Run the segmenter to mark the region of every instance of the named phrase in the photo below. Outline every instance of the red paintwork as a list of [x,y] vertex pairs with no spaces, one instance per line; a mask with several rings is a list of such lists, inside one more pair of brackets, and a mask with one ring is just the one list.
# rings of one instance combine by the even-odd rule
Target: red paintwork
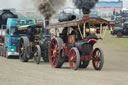
[[112,26],[114,26],[114,29],[116,27],[116,23],[112,22],[109,23],[110,28]]
[[[68,57],[70,66],[73,70],[77,60],[76,56],[77,57],[74,49],[71,48],[74,47],[74,43],[76,42],[75,37],[74,35],[69,35],[68,38],[67,43],[61,43],[63,44],[61,48],[58,48],[58,44],[56,39],[54,38],[51,42],[50,51],[49,49],[49,54],[50,62],[53,67],[57,67],[56,66],[58,62],[58,59],[60,50],[64,50],[65,51],[61,53],[64,53],[64,57]],[[53,29],[58,28],[63,28],[67,27],[68,30],[68,27],[72,27],[72,26],[76,27],[81,24],[87,23],[87,22],[91,25],[95,25],[96,28],[100,26],[101,23],[103,26],[107,26],[109,23],[109,22],[105,20],[100,18],[90,17],[89,18],[85,18],[81,20],[76,21],[72,21],[64,22],[56,24],[49,25],[45,28],[48,29],[50,29],[55,28]],[[92,57],[94,52],[93,53],[93,48],[90,50],[92,50],[89,55],[81,55],[80,53],[80,56],[81,60],[88,61],[92,59],[94,61]],[[93,44],[97,43],[97,40],[95,39],[90,39],[87,37],[84,39],[82,40],[86,40],[89,42],[87,43]],[[99,30],[97,30],[97,33],[99,33]],[[97,57],[96,55],[97,60],[99,60]],[[79,52],[79,49],[78,50]]]
[[96,54],[94,56],[93,64],[96,69],[98,69],[101,62],[100,56],[101,57],[99,53],[97,55],[97,51]]
[[19,52],[19,48],[17,48],[17,52]]
[[89,38],[88,43],[92,43],[91,42],[95,44],[96,42],[97,44],[97,40],[95,39],[90,39]]
[[[69,45],[70,44],[64,43],[63,46],[65,50],[65,56],[70,56],[70,49],[73,47]],[[91,51],[90,55],[86,56],[88,55],[84,56],[81,56],[81,60],[83,60],[87,61],[93,58],[90,57],[93,55],[93,49],[92,52]],[[97,40],[95,39],[89,39],[88,42],[91,43],[95,43],[93,44],[97,43]]]
[[57,62],[58,60],[59,50],[57,41],[54,39],[51,41],[53,43],[51,44],[49,52],[50,62],[52,66],[52,67],[56,67]]
[[68,43],[72,43],[71,44],[75,43],[76,39],[75,41],[75,35],[71,35],[69,36],[68,37]]
[[74,69],[76,64],[77,59],[77,55],[74,49],[71,49],[69,53],[69,63],[71,68]]

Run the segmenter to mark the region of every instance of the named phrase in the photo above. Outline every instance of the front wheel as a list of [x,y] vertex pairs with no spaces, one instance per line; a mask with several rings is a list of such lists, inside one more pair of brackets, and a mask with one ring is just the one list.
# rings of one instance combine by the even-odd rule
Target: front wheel
[[39,45],[36,45],[34,51],[34,60],[36,64],[39,64],[40,62],[41,53],[41,49]]
[[92,61],[94,69],[97,70],[101,70],[104,64],[104,56],[103,52],[100,48],[96,48],[93,53],[93,57],[92,55],[93,59]]
[[50,44],[49,55],[49,59],[52,66],[52,67],[57,68],[61,68],[64,62],[64,59],[61,55],[62,51],[61,53],[63,41],[61,38],[56,38],[52,39],[52,40]]
[[75,48],[75,47],[71,49],[69,53],[69,64],[71,69],[77,70],[79,68],[80,62],[80,54],[77,48]]

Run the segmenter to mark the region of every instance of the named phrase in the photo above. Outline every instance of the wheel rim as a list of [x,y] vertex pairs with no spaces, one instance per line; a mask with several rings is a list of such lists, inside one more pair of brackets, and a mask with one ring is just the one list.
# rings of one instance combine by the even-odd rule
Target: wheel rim
[[78,66],[79,68],[80,60],[80,56],[78,52],[77,53],[76,49],[71,49],[69,53],[70,53],[69,56],[69,60],[70,68],[76,70],[77,70]]
[[34,57],[35,63],[37,61],[38,57],[38,52],[37,48],[35,48]]
[[93,64],[95,69],[98,70],[100,69],[102,61],[101,58],[102,57],[101,52],[98,48],[94,53],[93,58]]
[[56,40],[57,39],[53,39],[50,45],[50,50],[49,54],[50,52],[49,58],[50,56],[50,62],[53,67],[55,67],[57,65],[59,53],[59,49],[58,44]]
[[19,51],[20,55],[20,59],[24,60],[23,59],[24,53],[25,53],[25,49],[23,41],[23,39],[20,43],[20,50]]

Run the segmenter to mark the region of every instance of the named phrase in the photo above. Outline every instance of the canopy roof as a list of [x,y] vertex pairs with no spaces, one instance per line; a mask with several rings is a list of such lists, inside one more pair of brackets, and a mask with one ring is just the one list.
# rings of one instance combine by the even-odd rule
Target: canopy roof
[[46,27],[46,29],[58,28],[67,27],[77,26],[81,24],[88,23],[91,25],[98,26],[100,26],[101,23],[103,26],[106,26],[110,23],[108,21],[101,18],[91,17],[87,19],[84,19],[76,21],[72,21],[62,22],[55,24],[51,24]]

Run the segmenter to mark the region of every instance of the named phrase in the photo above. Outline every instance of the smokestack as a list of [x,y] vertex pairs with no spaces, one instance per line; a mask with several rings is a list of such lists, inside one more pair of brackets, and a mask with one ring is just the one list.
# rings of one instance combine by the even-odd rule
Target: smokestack
[[45,26],[49,25],[49,18],[46,17],[45,20]]
[[45,35],[49,34],[48,30],[46,28],[49,24],[49,18],[45,17],[47,18],[44,18],[43,22],[44,21],[43,26],[42,30],[43,28],[43,32]]

